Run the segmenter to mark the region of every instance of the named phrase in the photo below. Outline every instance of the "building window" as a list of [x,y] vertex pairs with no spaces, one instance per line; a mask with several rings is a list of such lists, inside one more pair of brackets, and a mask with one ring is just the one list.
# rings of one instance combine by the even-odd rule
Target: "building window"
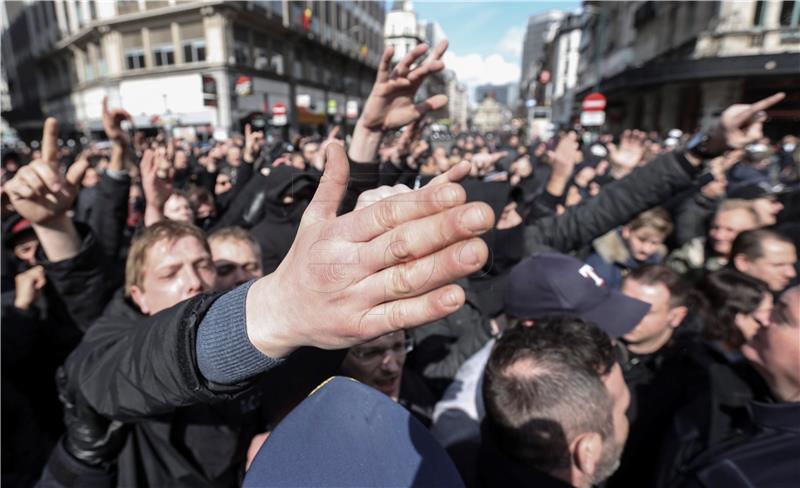
[[250,36],[249,31],[238,24],[234,30],[234,47],[233,45],[235,60],[235,64],[246,65],[251,65],[251,57],[249,40]]
[[127,14],[137,12],[139,11],[139,4],[138,0],[121,0],[117,2],[117,10],[119,15]]
[[797,27],[800,20],[800,2],[796,1],[783,1],[781,6],[780,17],[780,25],[782,26]]
[[148,11],[149,10],[166,7],[169,6],[170,1],[166,0],[147,0],[145,3],[145,7]]
[[155,46],[153,49],[153,60],[155,65],[158,66],[172,65],[175,63],[174,52],[174,47],[170,44],[162,44],[164,45]]
[[206,60],[205,45],[205,40],[194,40],[192,41],[184,41],[183,45],[184,63],[202,62]]
[[256,69],[263,70],[267,70],[270,68],[269,47],[269,39],[263,34],[254,32],[253,37],[254,59],[254,65]]
[[128,70],[132,70],[141,69],[145,68],[145,54],[143,49],[130,49],[125,51],[126,61],[126,65]]
[[763,26],[764,0],[758,0],[755,5],[754,15],[753,20],[753,26]]

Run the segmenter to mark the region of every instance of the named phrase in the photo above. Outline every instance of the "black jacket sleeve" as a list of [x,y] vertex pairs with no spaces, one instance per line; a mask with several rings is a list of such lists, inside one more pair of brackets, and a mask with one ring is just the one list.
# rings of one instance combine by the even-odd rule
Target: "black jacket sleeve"
[[39,252],[37,258],[44,269],[48,280],[53,286],[64,305],[69,316],[80,330],[85,332],[90,326],[102,313],[105,307],[111,299],[114,290],[113,286],[109,281],[109,270],[99,243],[90,229],[83,224],[75,223],[76,227],[82,238],[81,248],[78,254],[72,258],[57,262],[52,262],[47,259],[43,252]]
[[97,238],[98,243],[103,253],[112,260],[116,260],[122,247],[123,235],[126,225],[129,195],[131,180],[129,176],[125,175],[118,179],[104,173],[97,186],[95,205],[90,217],[89,224]]
[[589,244],[594,239],[627,222],[640,213],[663,202],[671,196],[690,187],[695,176],[702,169],[693,167],[683,157],[670,154],[664,154],[625,177],[609,185],[597,196],[568,209],[564,214],[540,219],[525,228],[525,247],[528,254],[549,248],[562,252],[571,252]]
[[197,403],[228,399],[249,386],[251,382],[234,385],[219,385],[208,382],[198,371],[196,353],[196,330],[206,312],[218,295],[200,295],[151,316],[138,315],[129,308],[129,313],[119,313],[116,300],[105,314],[87,333],[65,363],[66,374],[76,390],[98,414],[111,419],[127,422],[172,411],[176,408]]
[[363,192],[378,186],[380,174],[379,169],[381,164],[376,161],[364,163],[352,161],[350,163],[350,177],[345,197],[340,208],[340,214],[346,213],[355,208],[359,195]]

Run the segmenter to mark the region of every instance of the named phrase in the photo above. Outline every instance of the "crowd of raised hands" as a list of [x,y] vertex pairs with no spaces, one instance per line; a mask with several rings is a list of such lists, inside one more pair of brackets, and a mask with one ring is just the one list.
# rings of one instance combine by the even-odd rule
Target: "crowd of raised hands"
[[[168,483],[178,468],[153,466],[161,456],[189,457],[174,440],[143,449],[129,440],[158,428],[155,416],[169,414],[176,423],[182,408],[193,408],[250,389],[261,376],[293,376],[293,359],[307,349],[345,352],[321,375],[348,374],[369,384],[369,373],[359,379],[351,352],[387,339],[422,342],[426,324],[447,324],[449,336],[434,354],[412,351],[404,371],[413,368],[434,400],[414,412],[430,425],[433,405],[464,361],[500,331],[502,280],[523,258],[542,249],[588,257],[595,240],[622,227],[655,205],[668,206],[677,225],[682,215],[696,215],[697,209],[685,203],[701,197],[717,202],[734,184],[751,185],[753,178],[733,181],[732,169],[743,166],[767,175],[765,158],[754,156],[750,145],[771,143],[761,134],[766,110],[783,99],[782,93],[750,105],[736,105],[723,112],[718,125],[709,130],[704,149],[719,156],[708,161],[684,150],[690,136],[681,134],[668,144],[658,133],[627,129],[617,137],[566,127],[547,141],[515,133],[484,133],[453,129],[446,138],[432,138],[428,117],[448,103],[444,94],[421,100],[416,95],[428,76],[444,69],[445,41],[433,48],[421,44],[392,66],[393,49],[385,51],[372,89],[355,126],[285,140],[247,125],[226,140],[188,140],[161,131],[150,137],[131,127],[131,114],[103,103],[103,128],[107,140],[74,147],[60,144],[58,120],[47,118],[37,149],[19,148],[3,164],[4,321],[3,334],[4,397],[14,395],[8,410],[30,419],[30,432],[4,432],[4,441],[30,447],[28,464],[10,456],[9,481],[26,487],[38,478],[49,459],[45,478],[58,486],[67,470],[96,469],[122,484]],[[194,470],[188,480],[227,485],[240,478],[249,441],[232,456],[233,476]],[[774,157],[784,184],[797,181],[796,150],[784,144]],[[264,440],[263,431],[281,420],[268,399],[282,393],[273,391],[258,398],[272,415],[258,420],[255,448]],[[383,392],[403,404],[396,372],[370,386],[397,381]],[[123,448],[135,451],[145,466],[116,465]],[[701,230],[669,244],[676,250],[706,232]],[[64,468],[65,458],[79,464]],[[52,421],[63,413],[64,423]]]

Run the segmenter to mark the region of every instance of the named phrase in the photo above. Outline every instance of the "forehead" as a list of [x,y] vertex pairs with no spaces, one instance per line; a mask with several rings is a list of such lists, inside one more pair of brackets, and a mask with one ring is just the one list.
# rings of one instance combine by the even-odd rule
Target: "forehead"
[[666,286],[661,283],[652,284],[644,284],[628,277],[623,283],[622,292],[626,295],[644,301],[653,305],[667,302],[670,294]]
[[788,254],[795,255],[795,247],[793,244],[773,239],[767,239],[763,241],[763,247],[766,252],[764,253],[766,257],[777,257],[776,254],[781,254],[785,255]]
[[184,236],[177,239],[162,239],[153,244],[148,250],[146,261],[146,268],[156,268],[164,266],[169,266],[181,263],[185,260],[194,260],[206,257],[210,257],[202,242],[193,236]]
[[715,222],[720,225],[737,226],[748,225],[755,222],[755,218],[749,210],[742,208],[737,208],[719,212],[715,218]]
[[255,255],[255,251],[254,247],[251,243],[235,238],[224,238],[222,239],[212,239],[209,243],[214,259],[224,258],[236,262],[242,262],[254,259]]

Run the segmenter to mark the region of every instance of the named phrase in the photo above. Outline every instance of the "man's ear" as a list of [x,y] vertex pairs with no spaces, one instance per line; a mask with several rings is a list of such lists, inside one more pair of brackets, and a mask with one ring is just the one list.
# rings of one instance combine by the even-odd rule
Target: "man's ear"
[[669,322],[669,326],[672,328],[677,328],[682,322],[685,318],[688,313],[688,308],[685,306],[677,306],[679,307],[672,308],[669,312],[668,318]]
[[132,284],[131,289],[131,298],[138,307],[143,314],[148,315],[150,314],[150,310],[147,304],[146,295],[145,297],[144,291],[137,286]]
[[622,237],[626,240],[630,239],[630,234],[631,232],[629,226],[626,225],[622,227],[621,232]]
[[749,262],[744,254],[738,254],[734,256],[733,261],[734,267],[739,271],[746,273],[750,270]]
[[571,449],[573,468],[584,477],[588,479],[592,478],[596,470],[602,456],[603,443],[600,434],[595,432],[591,432],[578,435],[572,442]]

